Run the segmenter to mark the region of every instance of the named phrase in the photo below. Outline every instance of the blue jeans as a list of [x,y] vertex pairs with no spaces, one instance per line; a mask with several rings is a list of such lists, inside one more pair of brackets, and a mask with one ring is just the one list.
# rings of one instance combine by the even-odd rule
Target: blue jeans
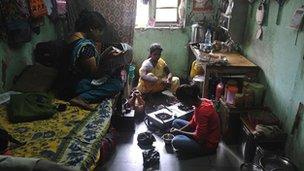
[[[174,148],[178,150],[178,152],[183,153],[197,154],[198,155],[203,153],[203,149],[201,145],[196,142],[193,138],[185,135],[175,135],[175,136],[172,140],[172,144]],[[189,123],[188,121],[181,119],[175,119],[172,124],[172,127],[179,129],[183,127]]]

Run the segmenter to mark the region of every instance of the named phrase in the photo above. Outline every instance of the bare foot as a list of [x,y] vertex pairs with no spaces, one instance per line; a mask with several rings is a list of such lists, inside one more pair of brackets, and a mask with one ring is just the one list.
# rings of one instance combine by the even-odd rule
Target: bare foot
[[94,111],[97,109],[95,109],[89,105],[89,104],[79,97],[78,96],[70,100],[70,104],[73,105],[78,106],[86,110]]

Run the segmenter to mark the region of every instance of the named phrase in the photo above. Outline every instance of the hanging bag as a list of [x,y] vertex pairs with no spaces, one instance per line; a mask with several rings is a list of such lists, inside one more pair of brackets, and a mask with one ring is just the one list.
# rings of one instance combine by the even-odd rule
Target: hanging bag
[[7,36],[7,40],[10,47],[13,47],[18,46],[22,43],[28,42],[31,41],[31,28],[29,22],[29,12],[27,4],[25,0],[2,0],[0,3],[2,21]]
[[47,15],[47,9],[45,5],[43,0],[29,0],[28,3],[29,1],[30,12],[32,17],[35,18],[39,18]]

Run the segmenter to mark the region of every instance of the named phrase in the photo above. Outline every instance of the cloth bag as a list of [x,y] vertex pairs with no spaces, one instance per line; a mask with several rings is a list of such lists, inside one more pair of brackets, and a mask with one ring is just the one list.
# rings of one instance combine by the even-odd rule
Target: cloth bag
[[20,94],[12,95],[10,101],[8,108],[8,117],[10,122],[15,123],[32,121],[46,119],[52,117],[56,112],[56,106],[52,104],[52,99],[49,95],[42,93],[26,93],[24,94]]

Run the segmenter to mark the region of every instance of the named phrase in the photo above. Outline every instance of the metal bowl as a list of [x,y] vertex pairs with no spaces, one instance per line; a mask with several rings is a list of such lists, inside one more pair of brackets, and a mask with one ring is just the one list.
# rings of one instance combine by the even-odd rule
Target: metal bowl
[[164,141],[166,144],[171,144],[171,142],[174,137],[174,135],[170,133],[167,133],[165,134],[161,137]]
[[281,170],[288,171],[296,171],[296,166],[287,158],[282,156],[276,155],[265,155],[260,158],[259,163],[264,169],[264,170],[269,171],[277,171]]
[[241,166],[241,171],[264,171],[264,168],[263,170],[262,166],[252,163],[243,163]]
[[161,112],[163,113],[159,113],[155,114],[156,117],[161,120],[167,120],[172,118],[172,115],[171,115],[167,113]]

